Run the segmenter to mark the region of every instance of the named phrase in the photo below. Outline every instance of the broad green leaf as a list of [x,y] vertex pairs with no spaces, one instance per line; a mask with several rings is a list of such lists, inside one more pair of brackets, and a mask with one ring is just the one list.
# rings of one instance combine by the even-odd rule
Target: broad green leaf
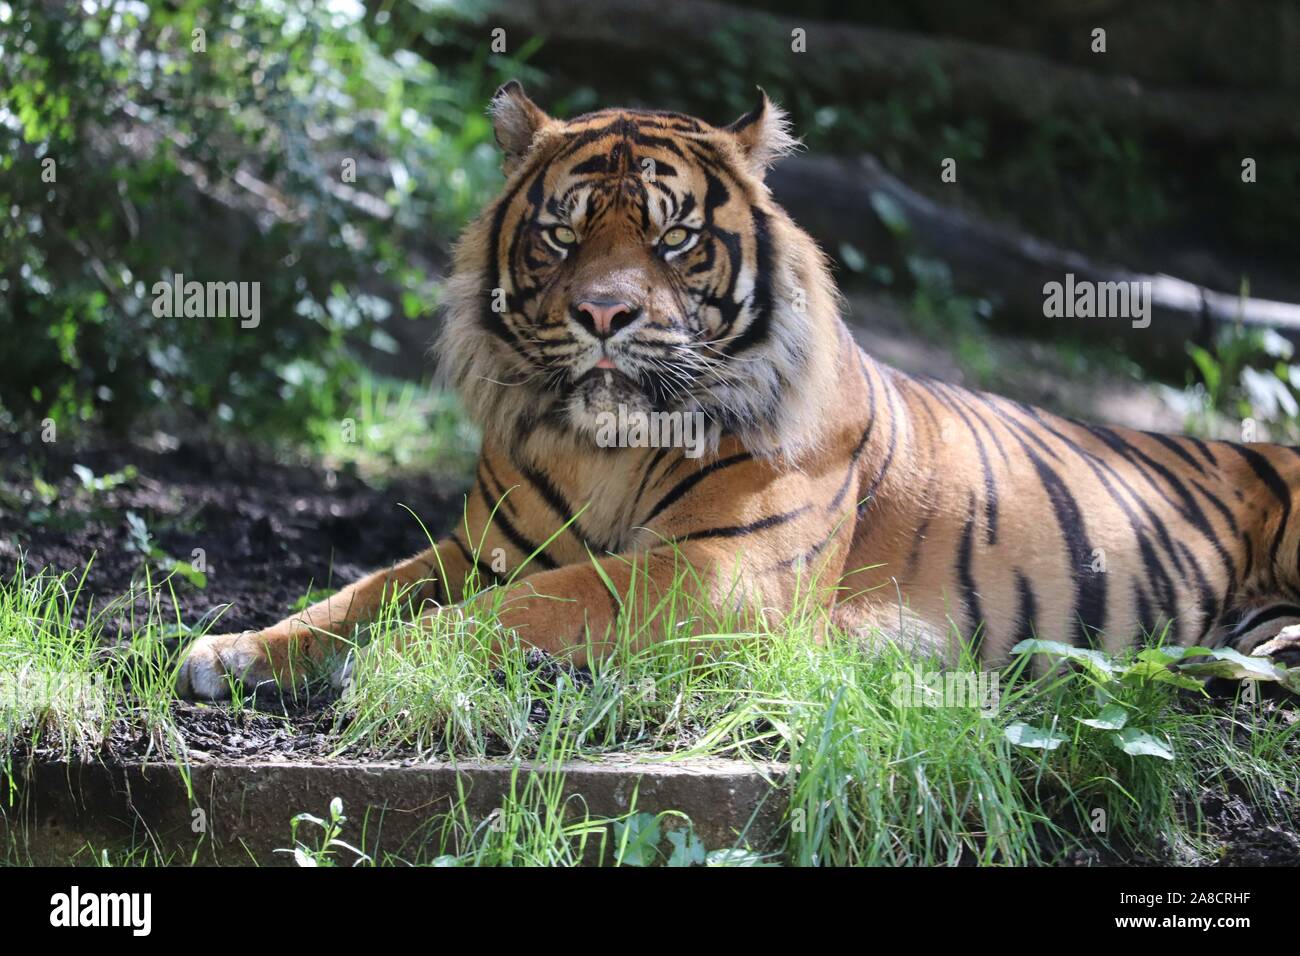
[[1119,678],[1127,684],[1136,684],[1146,682],[1166,683],[1189,690],[1199,690],[1203,687],[1199,681],[1167,665],[1152,661],[1140,661],[1126,667]]
[[1088,719],[1076,717],[1079,722],[1091,727],[1104,730],[1118,730],[1124,727],[1128,714],[1124,707],[1118,704],[1112,703],[1103,708],[1097,717]]
[[706,865],[710,867],[752,867],[765,865],[758,854],[746,849],[733,848],[710,851],[706,858]]
[[1126,728],[1114,734],[1115,743],[1126,753],[1136,756],[1153,756],[1172,761],[1174,757],[1174,753],[1168,744],[1145,732],[1134,728]]
[[1279,681],[1280,685],[1289,691],[1296,694],[1300,694],[1300,667],[1293,667],[1291,668],[1280,668],[1281,674]]
[[1184,673],[1202,677],[1220,677],[1232,679],[1249,679],[1275,681],[1280,680],[1281,674],[1277,666],[1269,658],[1244,655],[1233,649],[1227,647],[1211,649],[1212,661],[1196,662],[1179,665],[1179,670]]
[[1005,728],[1004,735],[1012,744],[1023,747],[1037,749],[1054,750],[1069,739],[1055,730],[1035,727],[1026,723],[1017,721]]
[[175,561],[170,569],[182,576],[193,585],[201,590],[206,588],[207,578],[205,573],[197,570],[190,562],[180,561]]
[[704,864],[706,857],[705,846],[695,833],[693,827],[687,827],[683,829],[669,831],[667,837],[673,849],[667,863],[671,867],[683,867]]
[[657,862],[659,856],[658,847],[660,839],[660,830],[658,817],[647,813],[637,813],[623,821],[616,821],[614,825],[615,845],[620,848],[619,862],[625,865],[638,866],[649,866]]
[[1115,665],[1112,659],[1103,652],[1095,649],[1078,647],[1060,642],[1036,639],[1028,639],[1020,642],[1012,648],[1012,653],[1019,654],[1029,653],[1033,654],[1040,653],[1077,661],[1098,671],[1104,676],[1109,677],[1114,674]]
[[1174,645],[1166,645],[1159,647],[1153,647],[1145,648],[1137,654],[1137,661],[1157,663],[1166,665],[1197,656],[1210,656],[1213,651],[1209,648],[1197,646],[1185,647]]

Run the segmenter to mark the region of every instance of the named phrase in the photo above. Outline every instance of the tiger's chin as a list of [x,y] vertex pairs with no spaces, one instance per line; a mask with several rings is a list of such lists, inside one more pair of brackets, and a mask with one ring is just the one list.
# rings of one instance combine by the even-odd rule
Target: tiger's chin
[[618,428],[618,422],[641,416],[647,416],[655,410],[644,390],[628,376],[614,369],[594,369],[577,380],[567,404],[567,412],[570,425],[576,433],[602,448],[609,444],[605,439],[611,427]]

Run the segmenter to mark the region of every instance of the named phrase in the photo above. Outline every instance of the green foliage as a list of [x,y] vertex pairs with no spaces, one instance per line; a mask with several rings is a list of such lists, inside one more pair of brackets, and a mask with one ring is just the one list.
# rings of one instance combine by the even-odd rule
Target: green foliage
[[[1218,328],[1211,348],[1188,343],[1188,351],[1200,379],[1189,384],[1192,406],[1187,428],[1194,433],[1212,435],[1221,430],[1219,419],[1226,416],[1233,440],[1300,441],[1300,363],[1294,362],[1294,348],[1291,342],[1274,330],[1237,324]],[[1243,284],[1243,296],[1248,294],[1248,287]],[[1267,429],[1267,436],[1257,425]]]
[[[353,866],[372,863],[371,858],[360,850],[340,838],[348,818],[343,813],[342,798],[334,797],[329,804],[327,820],[306,812],[297,814],[291,820],[291,838],[294,844],[293,849],[276,851],[292,854],[298,867],[336,867],[335,856],[342,850],[354,855]],[[314,844],[309,844],[299,837],[299,831],[303,824],[314,828],[320,832]]]
[[[359,349],[394,349],[385,326],[427,313],[438,301],[438,283],[427,242],[447,242],[500,183],[484,104],[496,85],[519,70],[518,62],[463,51],[450,73],[408,49],[417,36],[399,37],[362,18],[365,8],[296,0],[213,4],[185,1],[86,5],[73,17],[41,4],[0,11],[0,334],[7,347],[0,385],[0,420],[23,426],[50,416],[60,425],[95,419],[123,429],[146,410],[224,422],[246,433],[304,435],[313,421],[346,415]],[[260,325],[243,329],[237,317],[172,318],[155,315],[155,285],[179,273],[188,280],[260,283]]]
[[155,568],[166,575],[177,574],[191,585],[201,590],[207,587],[207,574],[188,561],[179,560],[171,556],[156,544],[144,520],[135,511],[127,510],[125,514],[128,534],[125,549],[138,555],[147,567]]

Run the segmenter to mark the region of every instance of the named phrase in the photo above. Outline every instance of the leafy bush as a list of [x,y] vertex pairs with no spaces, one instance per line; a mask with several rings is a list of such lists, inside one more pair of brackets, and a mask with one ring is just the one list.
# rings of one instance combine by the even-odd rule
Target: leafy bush
[[[1295,362],[1293,344],[1275,330],[1237,325],[1219,328],[1210,349],[1190,343],[1187,348],[1200,378],[1188,387],[1190,402],[1187,428],[1194,433],[1250,442],[1268,439],[1286,442],[1300,441],[1300,364]],[[1249,292],[1243,285],[1243,295]]]
[[[151,408],[225,422],[246,432],[306,435],[310,420],[345,414],[360,348],[397,349],[385,326],[426,313],[437,303],[437,250],[494,189],[500,178],[484,105],[497,84],[520,69],[517,62],[467,53],[445,70],[405,48],[415,37],[396,37],[359,4],[175,2],[0,6],[0,218],[0,340],[6,343],[0,387],[0,422],[22,426],[49,416],[59,424],[95,418],[121,430]],[[260,324],[242,329],[238,317],[173,318],[155,315],[155,285],[179,274],[187,280],[260,283]]]

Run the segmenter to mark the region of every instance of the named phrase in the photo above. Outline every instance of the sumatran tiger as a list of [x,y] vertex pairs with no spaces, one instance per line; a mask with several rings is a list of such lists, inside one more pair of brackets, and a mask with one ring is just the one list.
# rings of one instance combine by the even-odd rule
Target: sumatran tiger
[[[347,641],[399,590],[430,614],[471,614],[488,591],[465,595],[466,578],[492,584],[501,568],[522,569],[495,591],[503,633],[579,665],[610,650],[620,614],[640,613],[618,599],[637,576],[662,589],[686,579],[701,599],[760,615],[787,611],[814,569],[821,616],[844,633],[887,637],[942,656],[963,640],[992,666],[1028,636],[1115,650],[1155,634],[1182,645],[1231,643],[1247,653],[1300,619],[1300,520],[1292,513],[1300,451],[1276,445],[1216,442],[1093,425],[885,366],[859,350],[840,316],[840,300],[823,253],[771,198],[764,171],[796,146],[783,112],[762,94],[755,109],[723,128],[674,112],[611,108],[566,121],[547,115],[512,81],[495,94],[490,110],[507,180],[500,195],[465,232],[456,249],[439,346],[443,370],[483,433],[482,452],[462,520],[442,542],[261,631],[203,637],[192,646],[178,674],[181,692],[210,699],[227,695],[233,683],[283,679]],[[635,417],[675,414],[700,423],[696,441],[633,441]]]

